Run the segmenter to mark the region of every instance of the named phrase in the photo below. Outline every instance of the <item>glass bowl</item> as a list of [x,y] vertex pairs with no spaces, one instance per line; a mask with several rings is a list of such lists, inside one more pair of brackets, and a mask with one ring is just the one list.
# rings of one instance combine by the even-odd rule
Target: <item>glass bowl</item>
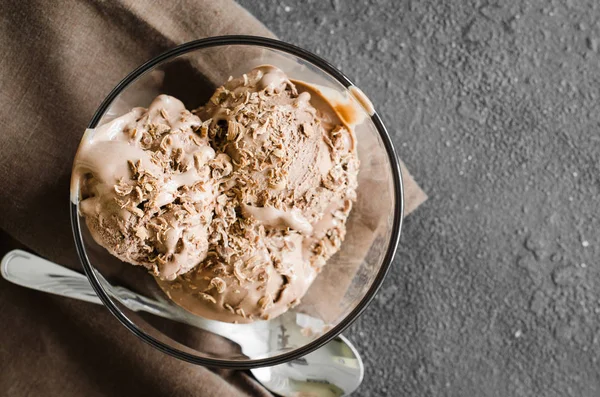
[[246,324],[232,324],[209,320],[191,314],[170,301],[144,268],[123,263],[112,256],[92,239],[78,208],[79,190],[77,180],[71,187],[71,216],[75,242],[82,265],[97,295],[120,322],[145,342],[166,353],[189,362],[207,366],[246,369],[279,364],[304,356],[337,336],[357,318],[374,296],[388,271],[398,244],[403,215],[403,190],[398,160],[388,134],[381,120],[368,101],[347,77],[327,62],[305,50],[277,40],[247,36],[227,36],[198,40],[181,45],[154,58],[136,69],[117,85],[99,107],[89,124],[90,130],[125,113],[134,107],[147,107],[156,95],[165,93],[181,99],[189,110],[206,102],[216,88],[232,76],[240,75],[256,66],[270,64],[279,67],[293,79],[315,84],[358,105],[364,121],[355,128],[360,165],[358,197],[348,220],[346,238],[339,252],[329,260],[299,305],[277,318]]

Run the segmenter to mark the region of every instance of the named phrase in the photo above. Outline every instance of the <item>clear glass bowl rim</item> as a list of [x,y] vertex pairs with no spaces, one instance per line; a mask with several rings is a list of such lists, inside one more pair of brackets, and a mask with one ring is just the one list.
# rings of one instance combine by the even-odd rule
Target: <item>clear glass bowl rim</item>
[[[398,158],[389,135],[376,111],[371,118],[384,144],[391,165],[396,201],[394,208],[394,217],[390,241],[382,264],[370,288],[355,308],[337,325],[320,337],[300,348],[268,358],[242,361],[200,357],[177,349],[148,335],[134,324],[113,302],[92,270],[92,266],[86,253],[82,236],[77,204],[70,203],[71,222],[76,248],[80,261],[89,280],[96,293],[107,308],[124,326],[145,342],[165,353],[191,363],[211,367],[238,369],[248,369],[281,364],[306,355],[324,345],[341,333],[358,318],[371,301],[379,289],[392,263],[399,241],[403,219],[404,205],[403,185]],[[230,45],[243,45],[263,47],[280,51],[295,56],[311,63],[328,73],[347,88],[354,85],[347,77],[328,62],[306,50],[279,40],[255,36],[234,35],[230,36],[218,36],[191,41],[175,47],[149,60],[128,74],[107,96],[96,111],[87,128],[95,128],[111,103],[127,86],[147,71],[162,62],[193,51],[206,48]]]

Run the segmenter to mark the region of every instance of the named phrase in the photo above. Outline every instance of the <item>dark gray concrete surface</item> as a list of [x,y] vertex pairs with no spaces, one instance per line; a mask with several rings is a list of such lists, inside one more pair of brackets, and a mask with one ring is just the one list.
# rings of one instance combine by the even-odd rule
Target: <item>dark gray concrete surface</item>
[[398,152],[431,199],[406,220],[394,266],[376,299],[363,316],[346,333],[361,351],[367,368],[359,396],[600,396],[600,101],[600,2],[594,0],[456,1],[413,0],[276,2],[257,0],[241,0],[243,4],[282,39],[311,50],[338,66],[370,96],[392,135]]

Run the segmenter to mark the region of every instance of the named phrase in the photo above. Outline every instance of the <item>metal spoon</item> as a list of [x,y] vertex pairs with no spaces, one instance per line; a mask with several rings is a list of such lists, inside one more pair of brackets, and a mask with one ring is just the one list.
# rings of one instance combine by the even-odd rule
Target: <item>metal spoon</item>
[[[364,367],[359,354],[351,343],[344,337],[340,335],[325,346],[301,358],[276,366],[252,369],[251,371],[258,381],[271,391],[283,396],[297,396],[308,395],[316,397],[337,397],[349,395],[358,388],[362,381],[364,373]],[[28,288],[81,300],[102,305],[85,275],[48,261],[30,253],[20,250],[13,250],[6,254],[1,260],[1,273],[3,278],[11,282]],[[147,298],[122,287],[117,287],[112,290],[113,297],[133,311],[143,311],[202,328],[231,340],[239,344],[243,353],[250,357],[260,352],[261,340],[256,334],[261,330],[255,326],[229,324],[200,318],[183,311],[174,311],[164,303]],[[249,329],[240,332],[240,328],[245,326]]]

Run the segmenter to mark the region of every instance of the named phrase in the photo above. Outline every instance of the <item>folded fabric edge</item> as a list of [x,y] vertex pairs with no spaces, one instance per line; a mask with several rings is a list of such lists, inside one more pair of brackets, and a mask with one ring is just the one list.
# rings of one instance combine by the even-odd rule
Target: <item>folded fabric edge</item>
[[406,216],[407,216],[419,207],[423,203],[427,200],[428,197],[424,191],[422,190],[409,172],[408,169],[401,159],[400,161],[400,166],[403,179],[405,207],[404,211]]

